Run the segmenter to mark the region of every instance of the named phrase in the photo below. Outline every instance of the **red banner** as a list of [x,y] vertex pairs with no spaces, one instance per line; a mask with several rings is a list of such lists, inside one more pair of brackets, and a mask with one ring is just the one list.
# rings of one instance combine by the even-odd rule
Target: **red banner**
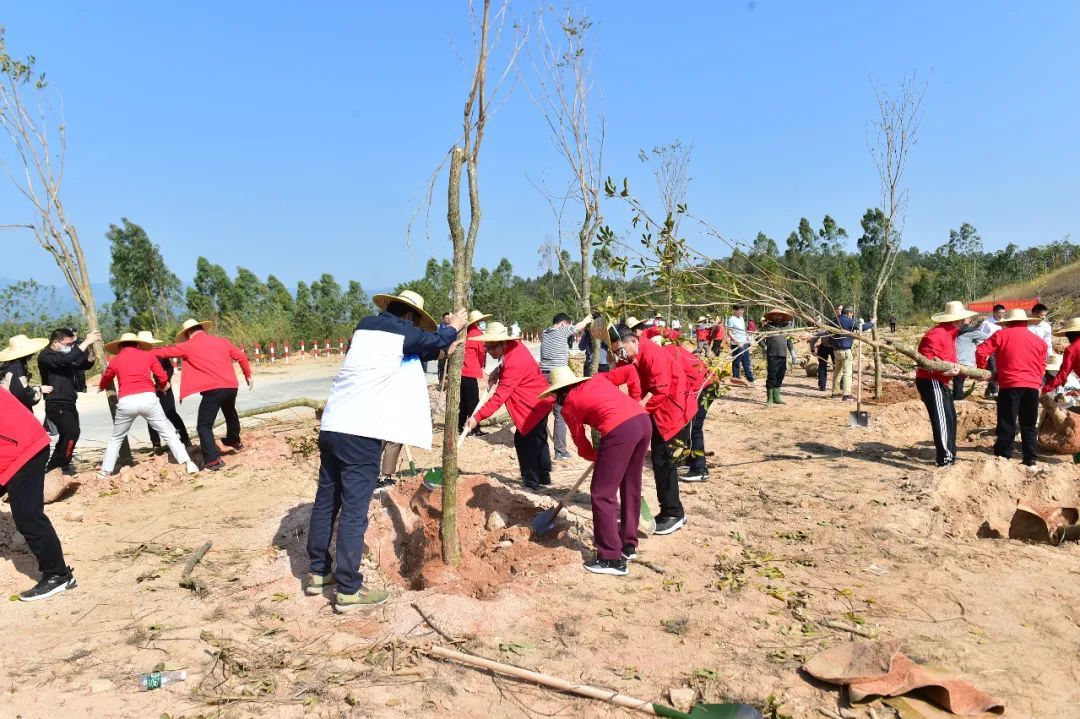
[[981,302],[973,302],[966,304],[969,310],[984,314],[988,314],[992,312],[994,306],[998,304],[1003,305],[1007,310],[1014,309],[1023,309],[1029,312],[1034,305],[1039,302],[1039,297],[1030,299],[1012,300],[1000,300]]

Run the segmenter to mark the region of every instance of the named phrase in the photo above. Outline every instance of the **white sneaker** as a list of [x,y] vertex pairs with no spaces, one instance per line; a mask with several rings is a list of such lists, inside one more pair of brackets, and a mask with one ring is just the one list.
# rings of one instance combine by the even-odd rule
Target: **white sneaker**
[[188,475],[200,473],[199,467],[192,461],[189,460],[186,464],[186,470]]

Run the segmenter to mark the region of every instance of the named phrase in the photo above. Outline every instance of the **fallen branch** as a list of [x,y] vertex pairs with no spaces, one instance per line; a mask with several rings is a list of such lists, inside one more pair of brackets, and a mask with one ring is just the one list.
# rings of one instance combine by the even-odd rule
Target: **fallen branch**
[[[268,414],[289,409],[300,407],[307,407],[315,410],[315,415],[316,419],[321,419],[323,410],[325,406],[325,401],[316,400],[308,398],[295,398],[283,402],[250,409],[238,412],[238,417],[245,418],[264,414]],[[216,427],[224,424],[224,419],[219,419],[214,426]]]
[[[990,380],[992,375],[989,371],[938,360],[931,360],[920,354],[914,347],[893,339],[885,339],[884,344],[912,360],[920,367],[933,372],[944,373],[955,372],[971,379]],[[873,346],[875,342],[867,342]]]
[[819,620],[818,624],[831,629],[847,632],[868,639],[875,639],[878,635],[876,631],[861,628],[852,624],[848,624],[832,620]]
[[179,586],[190,590],[200,595],[206,594],[207,590],[205,583],[198,579],[190,576],[196,566],[210,549],[212,545],[212,541],[207,541],[197,550],[192,555],[185,564],[179,582]]
[[659,574],[663,575],[665,574],[665,570],[649,561],[638,558],[638,559],[633,560],[633,563],[643,566]]
[[452,644],[460,644],[462,640],[452,638],[436,625],[433,619],[429,616],[415,603],[411,603],[412,608],[418,613],[427,625],[446,641]]

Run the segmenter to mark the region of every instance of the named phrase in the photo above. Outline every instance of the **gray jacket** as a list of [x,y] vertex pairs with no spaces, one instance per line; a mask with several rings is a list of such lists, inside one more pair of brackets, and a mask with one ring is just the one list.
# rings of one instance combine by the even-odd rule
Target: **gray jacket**
[[959,364],[970,366],[975,366],[976,362],[975,354],[977,346],[988,339],[988,335],[981,331],[979,327],[974,325],[970,325],[961,329],[955,341],[958,360]]

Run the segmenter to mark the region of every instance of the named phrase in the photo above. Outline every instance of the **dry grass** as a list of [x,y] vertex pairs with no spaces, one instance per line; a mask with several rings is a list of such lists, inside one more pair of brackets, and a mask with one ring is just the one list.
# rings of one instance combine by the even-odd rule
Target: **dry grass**
[[994,292],[980,299],[982,301],[1024,299],[1038,296],[1042,302],[1050,307],[1053,318],[1059,320],[1080,314],[1080,269],[1080,261],[1064,266],[1033,279],[997,288]]

